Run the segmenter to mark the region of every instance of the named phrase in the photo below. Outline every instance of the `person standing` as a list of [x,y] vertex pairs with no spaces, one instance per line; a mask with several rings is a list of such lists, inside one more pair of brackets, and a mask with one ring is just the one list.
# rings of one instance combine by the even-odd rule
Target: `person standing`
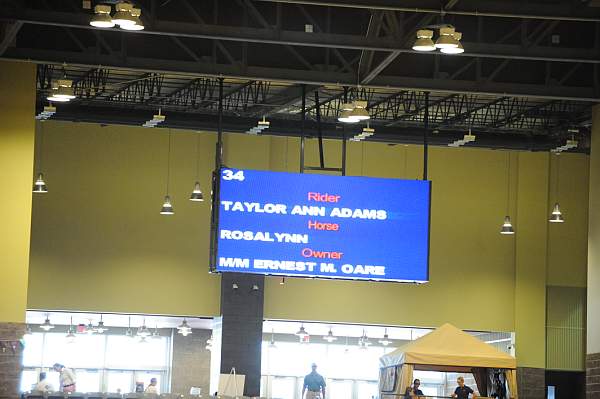
[[465,383],[464,379],[461,375],[457,380],[458,385],[459,385],[455,390],[454,394],[452,396],[453,398],[462,399],[467,399],[469,398],[469,394],[472,394],[475,399],[477,396],[473,390],[473,389],[468,386],[465,385]]
[[51,383],[47,380],[47,375],[45,372],[41,372],[39,376],[39,382],[33,386],[33,391],[44,392],[50,392],[54,390],[54,388]]
[[146,387],[145,393],[156,394],[158,394],[157,381],[157,379],[155,378],[151,378],[150,383],[147,388]]
[[424,396],[423,392],[419,389],[420,385],[420,381],[419,379],[415,379],[412,386],[407,388],[405,394],[405,399],[407,399],[411,397],[420,396]]
[[54,370],[59,373],[60,388],[62,392],[76,392],[76,378],[74,373],[71,369],[67,368],[63,365],[56,362],[53,366]]
[[[326,384],[324,379],[321,375],[317,373],[317,366],[314,362],[311,367],[312,369],[311,373],[305,376],[304,381],[302,393],[302,398],[309,399],[325,399]],[[306,397],[304,396],[306,391]]]

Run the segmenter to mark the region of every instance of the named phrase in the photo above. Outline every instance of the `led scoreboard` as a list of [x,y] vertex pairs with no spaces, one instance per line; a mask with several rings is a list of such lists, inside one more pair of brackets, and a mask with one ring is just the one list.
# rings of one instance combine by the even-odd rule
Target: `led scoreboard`
[[327,278],[411,282],[428,282],[430,203],[431,185],[429,181],[305,174],[233,169],[221,169],[218,173],[213,207],[212,268],[218,272],[230,272]]

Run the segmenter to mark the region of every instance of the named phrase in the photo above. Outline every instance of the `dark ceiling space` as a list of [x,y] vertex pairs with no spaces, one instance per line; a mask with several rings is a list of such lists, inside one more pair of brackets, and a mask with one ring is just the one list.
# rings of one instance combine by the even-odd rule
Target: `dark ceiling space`
[[[576,151],[588,151],[592,106],[600,101],[600,9],[585,1],[524,1],[490,0],[403,1],[169,0],[136,0],[145,29],[139,32],[94,28],[88,24],[93,13],[81,0],[5,0],[0,3],[0,58],[30,60],[38,64],[38,109],[48,104],[45,98],[54,81],[64,76],[73,80],[77,98],[69,104],[59,104],[53,119],[141,125],[160,109],[167,118],[162,126],[192,129],[215,129],[219,79],[224,79],[224,130],[244,133],[265,116],[272,124],[263,134],[299,135],[303,85],[305,89],[307,110],[306,135],[317,135],[319,124],[325,137],[352,137],[360,126],[343,126],[337,120],[343,100],[367,100],[375,135],[367,139],[391,143],[422,143],[425,114],[429,115],[430,144],[448,145],[471,129],[478,139],[466,146],[548,151],[575,137],[580,143]],[[418,53],[411,48],[418,28],[442,23],[451,24],[461,33],[465,54]],[[426,107],[425,92],[430,98]]]

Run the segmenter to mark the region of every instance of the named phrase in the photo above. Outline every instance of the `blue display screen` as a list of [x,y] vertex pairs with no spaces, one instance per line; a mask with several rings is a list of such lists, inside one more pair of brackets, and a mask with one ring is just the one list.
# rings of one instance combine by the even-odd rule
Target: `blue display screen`
[[219,180],[219,195],[215,204],[218,208],[216,232],[215,271],[343,279],[419,282],[428,282],[430,198],[430,181],[322,175],[231,169],[221,169]]

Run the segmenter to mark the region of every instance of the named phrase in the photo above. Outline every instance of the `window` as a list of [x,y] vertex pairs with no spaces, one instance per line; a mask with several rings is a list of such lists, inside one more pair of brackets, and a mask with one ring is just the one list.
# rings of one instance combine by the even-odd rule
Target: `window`
[[55,389],[59,389],[59,375],[50,369],[54,363],[64,364],[75,372],[77,380],[77,390],[83,392],[119,392],[126,393],[133,392],[135,387],[134,383],[138,379],[148,386],[151,378],[157,378],[160,393],[169,391],[170,354],[170,341],[169,337],[152,338],[143,343],[123,335],[98,334],[92,335],[78,334],[74,342],[68,344],[64,333],[50,332],[41,332],[26,336],[23,357],[24,370],[22,375],[21,390],[28,391],[38,380],[39,372],[46,371],[48,379]]
[[326,394],[328,398],[333,399],[345,399],[352,398],[352,394],[353,382],[350,380],[331,380],[326,389]]

